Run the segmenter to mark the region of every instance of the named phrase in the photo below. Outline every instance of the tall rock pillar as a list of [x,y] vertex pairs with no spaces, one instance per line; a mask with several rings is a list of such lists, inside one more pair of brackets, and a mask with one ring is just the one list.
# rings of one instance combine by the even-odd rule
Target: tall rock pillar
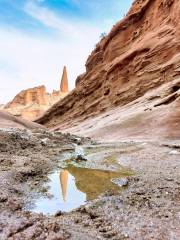
[[69,92],[68,83],[67,70],[65,65],[63,71],[63,72],[60,85],[60,91],[64,93],[65,93]]

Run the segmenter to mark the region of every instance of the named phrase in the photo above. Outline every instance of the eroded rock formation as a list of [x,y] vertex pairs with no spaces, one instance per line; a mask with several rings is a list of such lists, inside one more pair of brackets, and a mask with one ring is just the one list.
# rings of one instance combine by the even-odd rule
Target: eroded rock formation
[[[69,131],[90,136],[102,137],[105,129],[107,134],[111,135],[121,128],[126,136],[124,127],[129,127],[128,136],[138,135],[141,130],[142,124],[146,130],[143,134],[147,136],[149,122],[152,125],[150,130],[156,129],[159,125],[160,132],[154,131],[154,136],[158,135],[165,136],[167,132],[174,132],[173,138],[178,138],[180,135],[180,113],[179,109],[180,93],[180,27],[179,23],[180,15],[180,0],[136,0],[133,4],[128,14],[112,28],[111,32],[99,42],[94,50],[88,58],[86,64],[86,72],[77,78],[76,83],[76,89],[70,94],[47,111],[38,121],[39,122],[51,128]],[[114,118],[108,120],[108,116],[111,115],[111,110],[114,111]],[[139,113],[143,115],[141,121],[138,120]],[[141,103],[141,108],[136,107],[137,102]],[[146,94],[152,95],[147,101]],[[116,116],[117,109],[122,113]],[[132,113],[136,120],[131,121]],[[147,111],[147,105],[151,107]],[[124,135],[120,133],[119,138]],[[99,119],[104,119],[100,122],[99,123]]]
[[55,103],[67,95],[69,90],[68,89],[68,81],[66,67],[64,67],[64,69],[61,81],[61,86],[60,90],[55,90],[51,93],[46,92],[46,87],[42,85],[37,87],[24,90],[17,94],[13,100],[11,102],[4,106],[4,110],[5,110],[16,116],[21,117],[25,119],[33,120],[41,115],[50,107]]
[[67,72],[66,66],[64,66],[63,73],[60,86],[60,90],[62,93],[66,93],[70,90],[67,89],[69,89],[68,85],[68,81]]

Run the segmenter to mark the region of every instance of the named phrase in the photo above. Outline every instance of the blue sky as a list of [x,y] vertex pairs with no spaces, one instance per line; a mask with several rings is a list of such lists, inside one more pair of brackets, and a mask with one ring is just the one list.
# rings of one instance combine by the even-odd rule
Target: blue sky
[[112,26],[125,15],[134,0],[44,0],[0,0],[0,83],[0,103],[7,102],[18,92],[23,89],[44,84],[50,92],[53,89],[58,89],[62,69],[64,65],[67,65],[69,74],[70,87],[73,88],[76,77],[85,70],[84,65],[88,56],[93,49],[95,44],[99,41],[99,37],[102,32],[109,32]]

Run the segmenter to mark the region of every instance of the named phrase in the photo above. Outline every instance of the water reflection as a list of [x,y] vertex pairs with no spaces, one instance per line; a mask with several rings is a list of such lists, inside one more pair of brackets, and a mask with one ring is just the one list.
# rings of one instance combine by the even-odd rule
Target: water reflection
[[66,201],[67,194],[68,180],[68,174],[69,174],[67,170],[64,170],[60,171],[60,177],[59,175],[60,179],[60,183],[62,194],[63,200]]
[[120,189],[118,185],[114,184],[111,180],[111,179],[124,177],[125,174],[123,174],[119,172],[114,172],[105,170],[101,170],[84,168],[77,167],[73,165],[68,165],[68,167],[64,170],[73,176],[74,176],[75,180],[75,184],[77,189],[86,194],[86,200],[91,200],[95,199],[100,195],[108,190],[115,192],[119,191]]
[[118,172],[106,171],[93,169],[83,168],[72,165],[68,165],[66,168],[54,173],[49,176],[50,181],[48,184],[49,189],[48,193],[53,195],[53,198],[47,198],[49,197],[44,198],[42,197],[36,200],[35,204],[35,208],[30,210],[38,212],[53,214],[59,210],[64,211],[70,211],[78,207],[83,204],[88,200],[92,200],[97,198],[101,194],[107,191],[111,191],[116,194],[121,188],[110,180],[116,178],[121,178],[128,174]]

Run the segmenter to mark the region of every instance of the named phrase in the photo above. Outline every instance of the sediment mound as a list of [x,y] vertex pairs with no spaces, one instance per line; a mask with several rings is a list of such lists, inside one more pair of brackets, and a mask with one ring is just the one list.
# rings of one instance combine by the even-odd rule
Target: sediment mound
[[[152,132],[149,136],[161,136],[171,138],[176,138],[180,137],[180,128],[179,124],[180,120],[179,104],[180,100],[179,92],[180,86],[180,27],[179,23],[180,13],[180,0],[136,0],[133,4],[128,14],[112,28],[111,32],[99,42],[94,50],[88,58],[86,64],[86,72],[78,77],[76,81],[76,87],[74,91],[47,111],[37,122],[45,125],[50,128],[71,131],[84,135],[93,136],[100,138],[105,135],[111,137],[116,135],[116,139],[118,130],[128,127],[128,131],[123,130],[123,136],[147,136],[148,129]],[[141,114],[141,120],[130,121],[132,115],[134,116]],[[112,121],[110,116],[114,111],[114,119],[118,120],[118,125]],[[131,114],[129,114],[129,105],[134,105],[131,108]],[[145,95],[147,94],[152,96],[148,99]],[[146,105],[151,106],[148,112]],[[103,121],[99,122],[99,118],[103,118]],[[141,107],[136,103],[140,101]]]
[[0,128],[13,128],[34,129],[39,128],[41,129],[46,128],[42,126],[33,122],[27,121],[29,120],[24,120],[14,116],[4,111],[0,111]]

